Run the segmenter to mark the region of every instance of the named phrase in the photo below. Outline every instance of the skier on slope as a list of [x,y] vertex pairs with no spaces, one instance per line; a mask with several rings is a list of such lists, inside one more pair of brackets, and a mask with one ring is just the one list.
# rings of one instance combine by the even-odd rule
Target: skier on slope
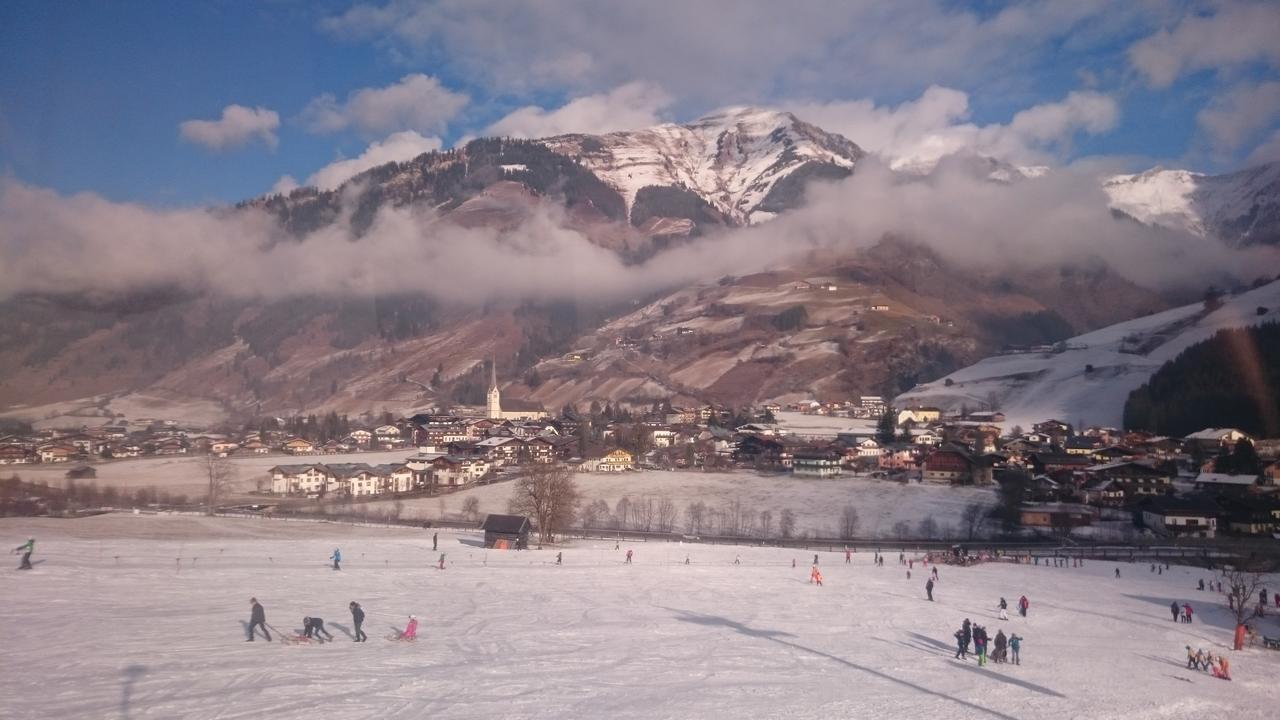
[[247,641],[254,641],[255,628],[260,626],[265,637],[269,641],[271,641],[271,636],[265,624],[265,611],[262,605],[258,602],[256,598],[251,598],[251,619],[248,628],[248,636]]
[[929,601],[933,601],[933,597],[932,592],[934,585],[933,579],[929,579],[926,583],[925,587],[928,598]]
[[322,643],[321,634],[331,641],[333,640],[333,636],[325,629],[323,620],[321,618],[309,617],[304,617],[303,623],[304,629],[304,636],[309,639],[313,638]]
[[20,564],[18,569],[23,570],[28,570],[32,569],[30,558],[34,550],[35,541],[33,537],[29,537],[25,543],[13,549],[10,554],[15,554],[19,552],[23,553]]
[[365,614],[362,607],[356,601],[350,601],[349,606],[355,631],[354,642],[363,642],[367,641],[367,635],[363,632],[362,627],[365,618]]
[[335,549],[330,559],[332,560],[333,564],[332,569],[336,571],[340,570],[341,554],[340,549],[335,548]]

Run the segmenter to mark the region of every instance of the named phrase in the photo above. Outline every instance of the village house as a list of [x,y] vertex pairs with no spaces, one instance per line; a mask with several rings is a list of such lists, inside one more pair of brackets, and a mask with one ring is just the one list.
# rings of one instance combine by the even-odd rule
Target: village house
[[367,449],[371,446],[373,438],[373,433],[368,430],[362,429],[351,430],[344,439],[348,444]]
[[33,463],[38,457],[25,448],[17,445],[5,445],[0,447],[0,465],[27,464]]
[[991,468],[984,465],[967,451],[955,445],[947,445],[931,452],[922,463],[922,481],[943,484],[989,484],[993,481]]
[[395,425],[387,424],[375,428],[373,432],[377,442],[380,446],[397,445],[401,443],[402,437],[402,432],[400,428]]
[[334,475],[326,466],[319,464],[308,464],[304,465],[280,465],[273,467],[268,471],[271,477],[271,493],[279,495],[315,495],[326,489],[329,483],[334,479]]
[[518,464],[523,452],[524,441],[511,437],[490,437],[475,443],[473,451],[475,454],[486,459],[495,467],[501,467]]
[[872,438],[867,437],[860,440],[856,443],[857,455],[860,458],[877,459],[884,455],[886,451],[879,442]]
[[900,426],[909,423],[921,425],[937,422],[941,419],[942,413],[940,409],[935,407],[925,407],[921,408],[910,408],[898,411],[896,423]]
[[520,550],[527,549],[529,537],[532,526],[528,517],[512,515],[490,514],[485,517],[481,526],[484,532],[484,547],[495,549],[513,549]]
[[1203,451],[1210,453],[1215,453],[1222,448],[1232,448],[1241,439],[1252,441],[1251,437],[1238,429],[1230,428],[1206,428],[1200,431],[1188,435],[1185,439]]
[[282,448],[284,452],[296,455],[312,454],[316,452],[316,447],[314,443],[302,438],[291,438],[283,443]]
[[1110,489],[1122,492],[1126,501],[1132,501],[1139,497],[1165,495],[1172,490],[1172,479],[1166,474],[1144,463],[1132,461],[1119,462],[1087,467],[1084,471],[1096,484],[1110,480]]
[[602,457],[596,467],[597,472],[622,472],[634,469],[634,459],[632,454],[623,449],[619,448],[610,452]]
[[809,477],[827,478],[840,476],[843,472],[842,463],[842,455],[837,451],[830,449],[807,448],[805,449],[798,449],[792,454],[791,466],[793,475]]
[[53,444],[41,446],[37,451],[41,463],[53,463],[68,462],[79,453],[74,447],[67,445]]
[[1039,503],[1037,504],[1024,504],[1019,510],[1020,524],[1026,527],[1051,528],[1072,528],[1092,525],[1098,517],[1098,510],[1087,505],[1068,503]]
[[1139,509],[1143,526],[1160,535],[1169,536],[1212,538],[1216,536],[1218,517],[1221,511],[1214,503],[1203,499],[1166,496],[1148,498]]
[[240,444],[229,441],[221,440],[210,443],[209,450],[210,454],[220,457],[225,457],[240,449]]
[[270,447],[259,440],[255,439],[241,443],[241,452],[249,454],[266,454],[270,452]]
[[1258,475],[1239,475],[1223,473],[1201,472],[1195,477],[1195,489],[1198,490],[1231,494],[1242,494],[1247,493],[1258,486]]
[[448,455],[430,461],[426,475],[434,485],[454,486],[467,484],[483,478],[489,471],[492,466],[488,460],[482,457],[464,457]]

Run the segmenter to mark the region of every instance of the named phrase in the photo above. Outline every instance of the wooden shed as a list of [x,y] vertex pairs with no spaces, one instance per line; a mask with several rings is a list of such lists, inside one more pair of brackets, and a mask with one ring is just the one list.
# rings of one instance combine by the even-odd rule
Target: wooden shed
[[524,516],[493,514],[488,514],[485,519],[483,525],[485,547],[497,549],[527,549],[531,525],[529,518]]

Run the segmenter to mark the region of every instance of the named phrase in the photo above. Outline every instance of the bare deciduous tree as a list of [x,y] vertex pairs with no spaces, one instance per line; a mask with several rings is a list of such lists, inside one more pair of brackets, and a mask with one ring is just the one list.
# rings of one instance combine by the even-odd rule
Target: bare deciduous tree
[[796,528],[796,519],[793,511],[788,508],[781,511],[779,523],[779,533],[783,539],[788,539],[793,536]]
[[925,517],[919,522],[917,530],[920,537],[924,539],[934,539],[938,536],[939,528],[935,519],[931,515]]
[[462,512],[468,521],[474,522],[478,519],[480,507],[478,498],[474,496],[469,496],[464,501],[462,505]]
[[570,526],[578,509],[581,497],[571,470],[558,462],[532,465],[527,473],[516,481],[509,506],[512,513],[533,516],[537,527],[541,542],[552,542],[556,533]]
[[892,528],[891,533],[894,538],[901,539],[905,539],[910,537],[911,531],[909,523],[905,521],[897,521]]
[[773,514],[770,510],[765,510],[760,512],[760,533],[761,537],[766,538],[770,537],[773,532]]
[[[1258,563],[1250,563],[1224,569],[1222,575],[1230,601],[1229,604],[1238,626],[1243,625],[1257,613],[1256,608],[1260,602],[1259,593],[1266,585],[1265,571],[1269,569]],[[1242,649],[1237,641],[1235,649]]]
[[614,526],[619,529],[624,529],[628,528],[631,514],[631,501],[628,496],[624,496],[617,501],[614,512]]
[[657,515],[657,503],[654,497],[650,496],[645,496],[635,504],[638,529],[648,532],[652,531],[654,521]]
[[688,504],[685,511],[686,525],[688,533],[694,535],[701,534],[706,520],[707,509],[703,500]]
[[603,500],[597,499],[583,507],[579,515],[579,519],[581,527],[586,528],[600,528],[611,516],[611,512],[607,503]]
[[984,507],[979,503],[970,503],[965,509],[962,516],[967,538],[970,542],[976,538],[984,522],[986,513]]
[[853,505],[849,504],[842,509],[839,530],[839,537],[842,539],[853,539],[856,535],[859,523],[859,518],[857,510]]
[[658,518],[658,529],[662,532],[671,532],[674,528],[678,515],[678,511],[674,501],[669,495],[662,495],[657,508]]
[[206,459],[207,486],[206,497],[207,513],[212,515],[215,511],[217,505],[229,490],[236,474],[236,469],[227,458],[209,454]]

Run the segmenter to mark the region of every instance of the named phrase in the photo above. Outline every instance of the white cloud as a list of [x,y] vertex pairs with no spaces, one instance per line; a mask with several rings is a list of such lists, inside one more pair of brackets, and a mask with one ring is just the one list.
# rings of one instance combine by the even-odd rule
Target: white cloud
[[236,104],[225,106],[219,120],[190,120],[180,123],[180,133],[184,139],[215,151],[232,149],[243,145],[255,139],[259,139],[273,150],[278,145],[278,139],[275,133],[280,123],[278,112],[261,107],[250,108]]
[[1280,161],[1280,130],[1276,130],[1270,137],[1254,148],[1246,159],[1245,164],[1251,166]]
[[1214,99],[1210,105],[1198,113],[1197,122],[1204,129],[1212,146],[1221,153],[1231,153],[1253,140],[1263,131],[1272,126],[1280,115],[1280,82],[1249,83],[1238,85]]
[[269,194],[281,194],[286,195],[301,186],[292,175],[287,174],[280,177],[273,185]]
[[1033,0],[988,12],[972,10],[949,0],[819,0],[788,4],[783,11],[773,0],[652,0],[642,3],[602,3],[592,0],[522,3],[499,0],[444,0],[429,3],[391,0],[361,3],[321,23],[327,31],[342,38],[368,40],[410,59],[506,92],[522,93],[546,88],[598,92],[641,78],[654,82],[681,99],[696,98],[706,106],[760,102],[785,87],[789,94],[826,98],[859,95],[935,83],[998,85],[1012,75],[1027,81],[1040,60],[1069,61],[1062,56],[1150,29],[1150,11],[1141,3],[1117,3],[1106,0]]
[[404,162],[427,152],[438,150],[442,147],[442,141],[437,137],[425,137],[413,131],[405,131],[392,134],[382,140],[373,142],[357,157],[335,161],[312,174],[307,178],[306,185],[313,186],[325,190],[335,189],[343,183],[366,170],[391,162]]
[[516,110],[489,126],[484,134],[525,138],[538,138],[571,133],[588,133],[597,134],[652,126],[661,122],[660,111],[671,103],[671,97],[655,84],[634,81],[604,93],[575,98],[557,109],[548,110],[535,106],[527,106]]
[[421,74],[409,74],[394,84],[381,88],[364,88],[351,93],[344,102],[340,102],[331,94],[325,94],[313,99],[302,111],[300,119],[309,130],[319,133],[328,133],[353,128],[367,134],[377,135],[398,131],[410,130],[422,133],[439,133],[469,102],[468,95],[449,90],[435,78]]
[[1116,101],[1108,96],[1090,91],[1074,91],[1060,101],[1039,104],[1015,114],[1007,124],[979,125],[965,121],[969,115],[969,95],[959,90],[935,86],[929,88],[916,100],[893,107],[878,106],[869,100],[795,105],[797,115],[826,129],[840,133],[869,151],[879,155],[895,168],[931,167],[944,156],[963,151],[968,151],[1017,163],[1043,163],[1063,154],[1078,133],[1099,134],[1112,129],[1118,120],[1119,110]]
[[1224,68],[1258,62],[1269,64],[1273,68],[1280,67],[1280,5],[1273,2],[1238,2],[1227,0],[1216,3],[1213,15],[1201,15],[1189,12],[1171,29],[1163,29],[1133,45],[1129,51],[1130,60],[1151,86],[1158,88],[1168,87],[1183,74],[1199,70]]

